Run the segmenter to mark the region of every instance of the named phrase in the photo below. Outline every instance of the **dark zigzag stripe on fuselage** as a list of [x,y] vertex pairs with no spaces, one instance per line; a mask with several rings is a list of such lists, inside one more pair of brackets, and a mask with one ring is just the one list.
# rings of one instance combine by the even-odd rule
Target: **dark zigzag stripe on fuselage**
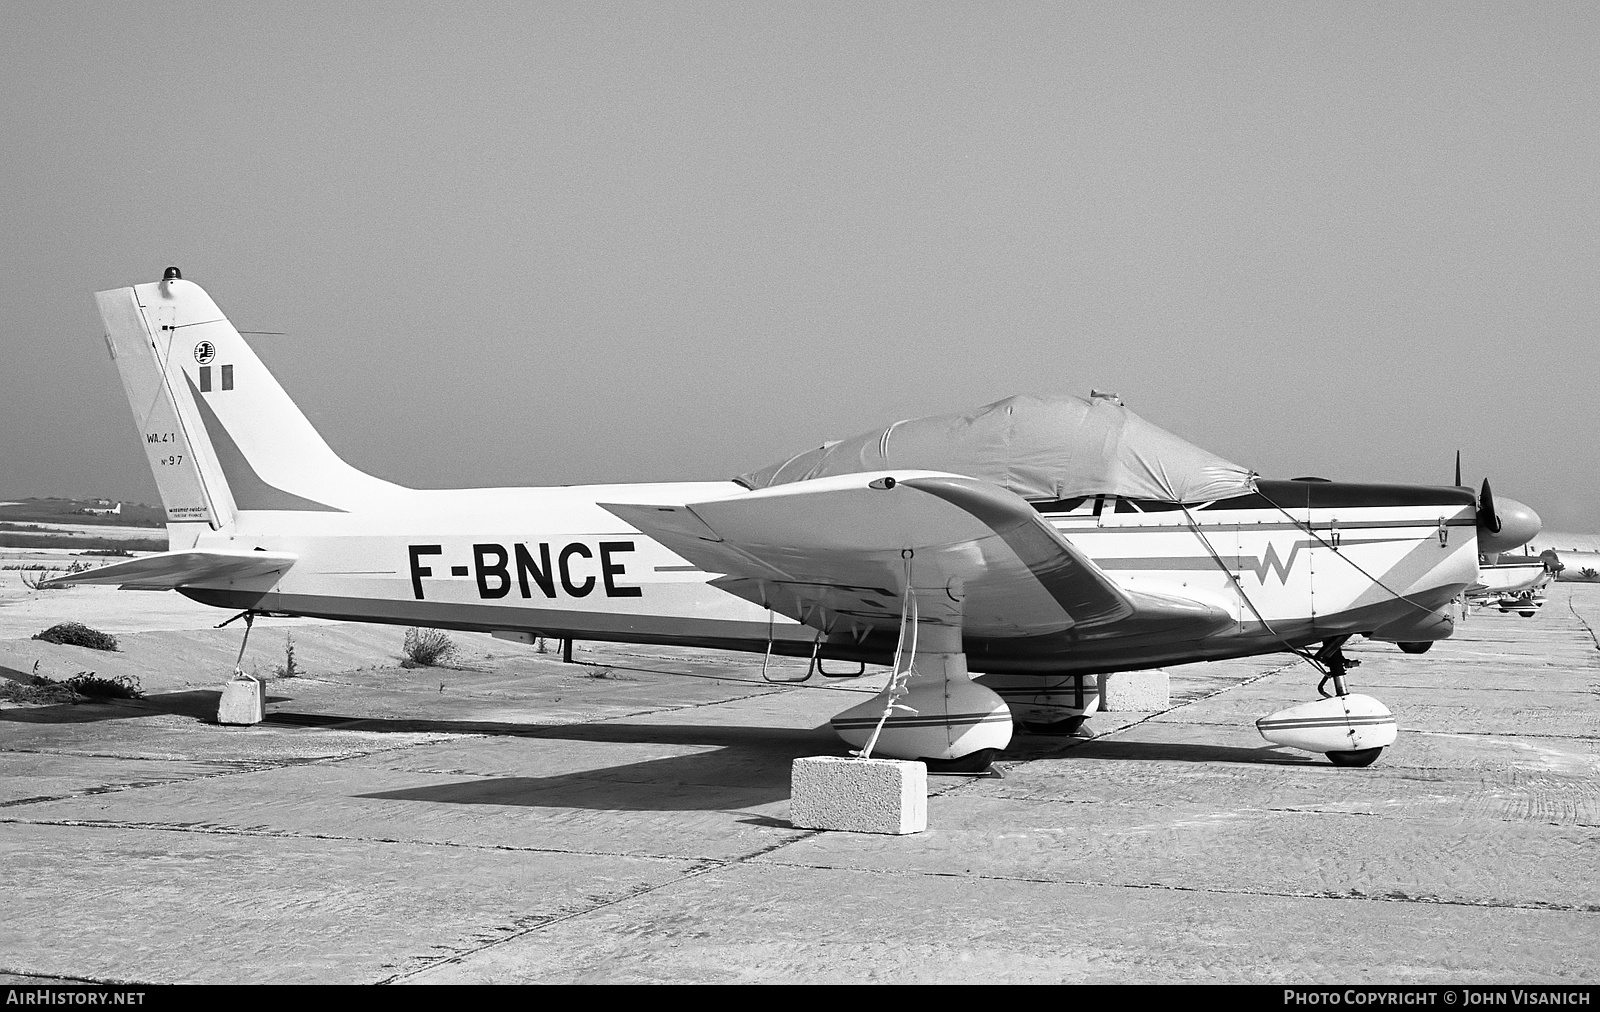
[[[1270,543],[1262,556],[1218,556],[1227,569],[1240,573],[1253,572],[1263,583],[1269,572],[1276,572],[1282,582],[1286,582],[1300,551],[1328,547],[1321,542],[1302,539],[1292,545],[1287,559],[1280,556],[1275,545]],[[1097,566],[1106,571],[1211,571],[1217,570],[1217,561],[1208,555],[1203,556],[1132,557],[1128,558],[1102,558],[1094,560]],[[1383,539],[1343,539],[1340,548],[1373,544],[1408,543],[1418,539],[1412,538],[1387,538]]]

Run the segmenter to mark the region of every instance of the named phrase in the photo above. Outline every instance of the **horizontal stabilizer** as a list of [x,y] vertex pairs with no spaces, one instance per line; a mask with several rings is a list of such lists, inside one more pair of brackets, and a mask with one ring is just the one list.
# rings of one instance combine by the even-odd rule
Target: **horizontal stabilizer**
[[260,551],[188,550],[162,553],[50,579],[41,583],[41,587],[52,588],[74,585],[110,585],[133,589],[166,589],[203,584],[230,583],[287,571],[298,560],[294,553]]

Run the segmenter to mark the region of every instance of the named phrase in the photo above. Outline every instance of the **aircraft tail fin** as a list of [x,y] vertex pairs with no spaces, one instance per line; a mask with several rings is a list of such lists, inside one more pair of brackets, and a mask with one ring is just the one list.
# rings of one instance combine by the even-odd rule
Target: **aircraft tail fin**
[[241,510],[346,512],[374,498],[404,490],[346,465],[328,446],[205,291],[169,267],[164,281],[97,293],[95,299],[105,326],[107,345],[118,368],[171,525],[205,523],[215,530],[231,525]]

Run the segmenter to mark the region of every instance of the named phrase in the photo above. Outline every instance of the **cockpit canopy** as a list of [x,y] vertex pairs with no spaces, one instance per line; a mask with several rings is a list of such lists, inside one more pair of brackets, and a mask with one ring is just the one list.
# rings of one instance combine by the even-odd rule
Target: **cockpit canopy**
[[951,472],[990,481],[1028,499],[1105,495],[1196,504],[1255,492],[1252,472],[1195,446],[1139,417],[1113,396],[1096,394],[1088,400],[1070,395],[1012,396],[972,411],[907,420],[813,449],[735,479],[752,490],[826,476],[886,470],[931,470]]

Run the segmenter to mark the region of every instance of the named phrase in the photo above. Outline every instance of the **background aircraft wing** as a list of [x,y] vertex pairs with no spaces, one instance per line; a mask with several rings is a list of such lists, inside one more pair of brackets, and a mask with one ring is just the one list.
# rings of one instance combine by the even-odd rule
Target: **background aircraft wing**
[[705,571],[721,575],[711,584],[816,628],[827,630],[898,629],[908,550],[911,555],[911,581],[918,590],[943,589],[960,604],[961,624],[969,635],[1015,637],[1057,634],[1073,628],[1114,623],[1135,613],[1137,603],[1045,521],[1024,499],[991,483],[952,474],[916,471],[836,476],[788,483],[719,500],[675,506],[604,504],[605,508]]
[[258,551],[189,550],[155,554],[82,572],[55,577],[42,583],[43,587],[62,587],[76,584],[111,585],[132,589],[172,589],[178,586],[238,581],[287,571],[298,558],[294,553]]

